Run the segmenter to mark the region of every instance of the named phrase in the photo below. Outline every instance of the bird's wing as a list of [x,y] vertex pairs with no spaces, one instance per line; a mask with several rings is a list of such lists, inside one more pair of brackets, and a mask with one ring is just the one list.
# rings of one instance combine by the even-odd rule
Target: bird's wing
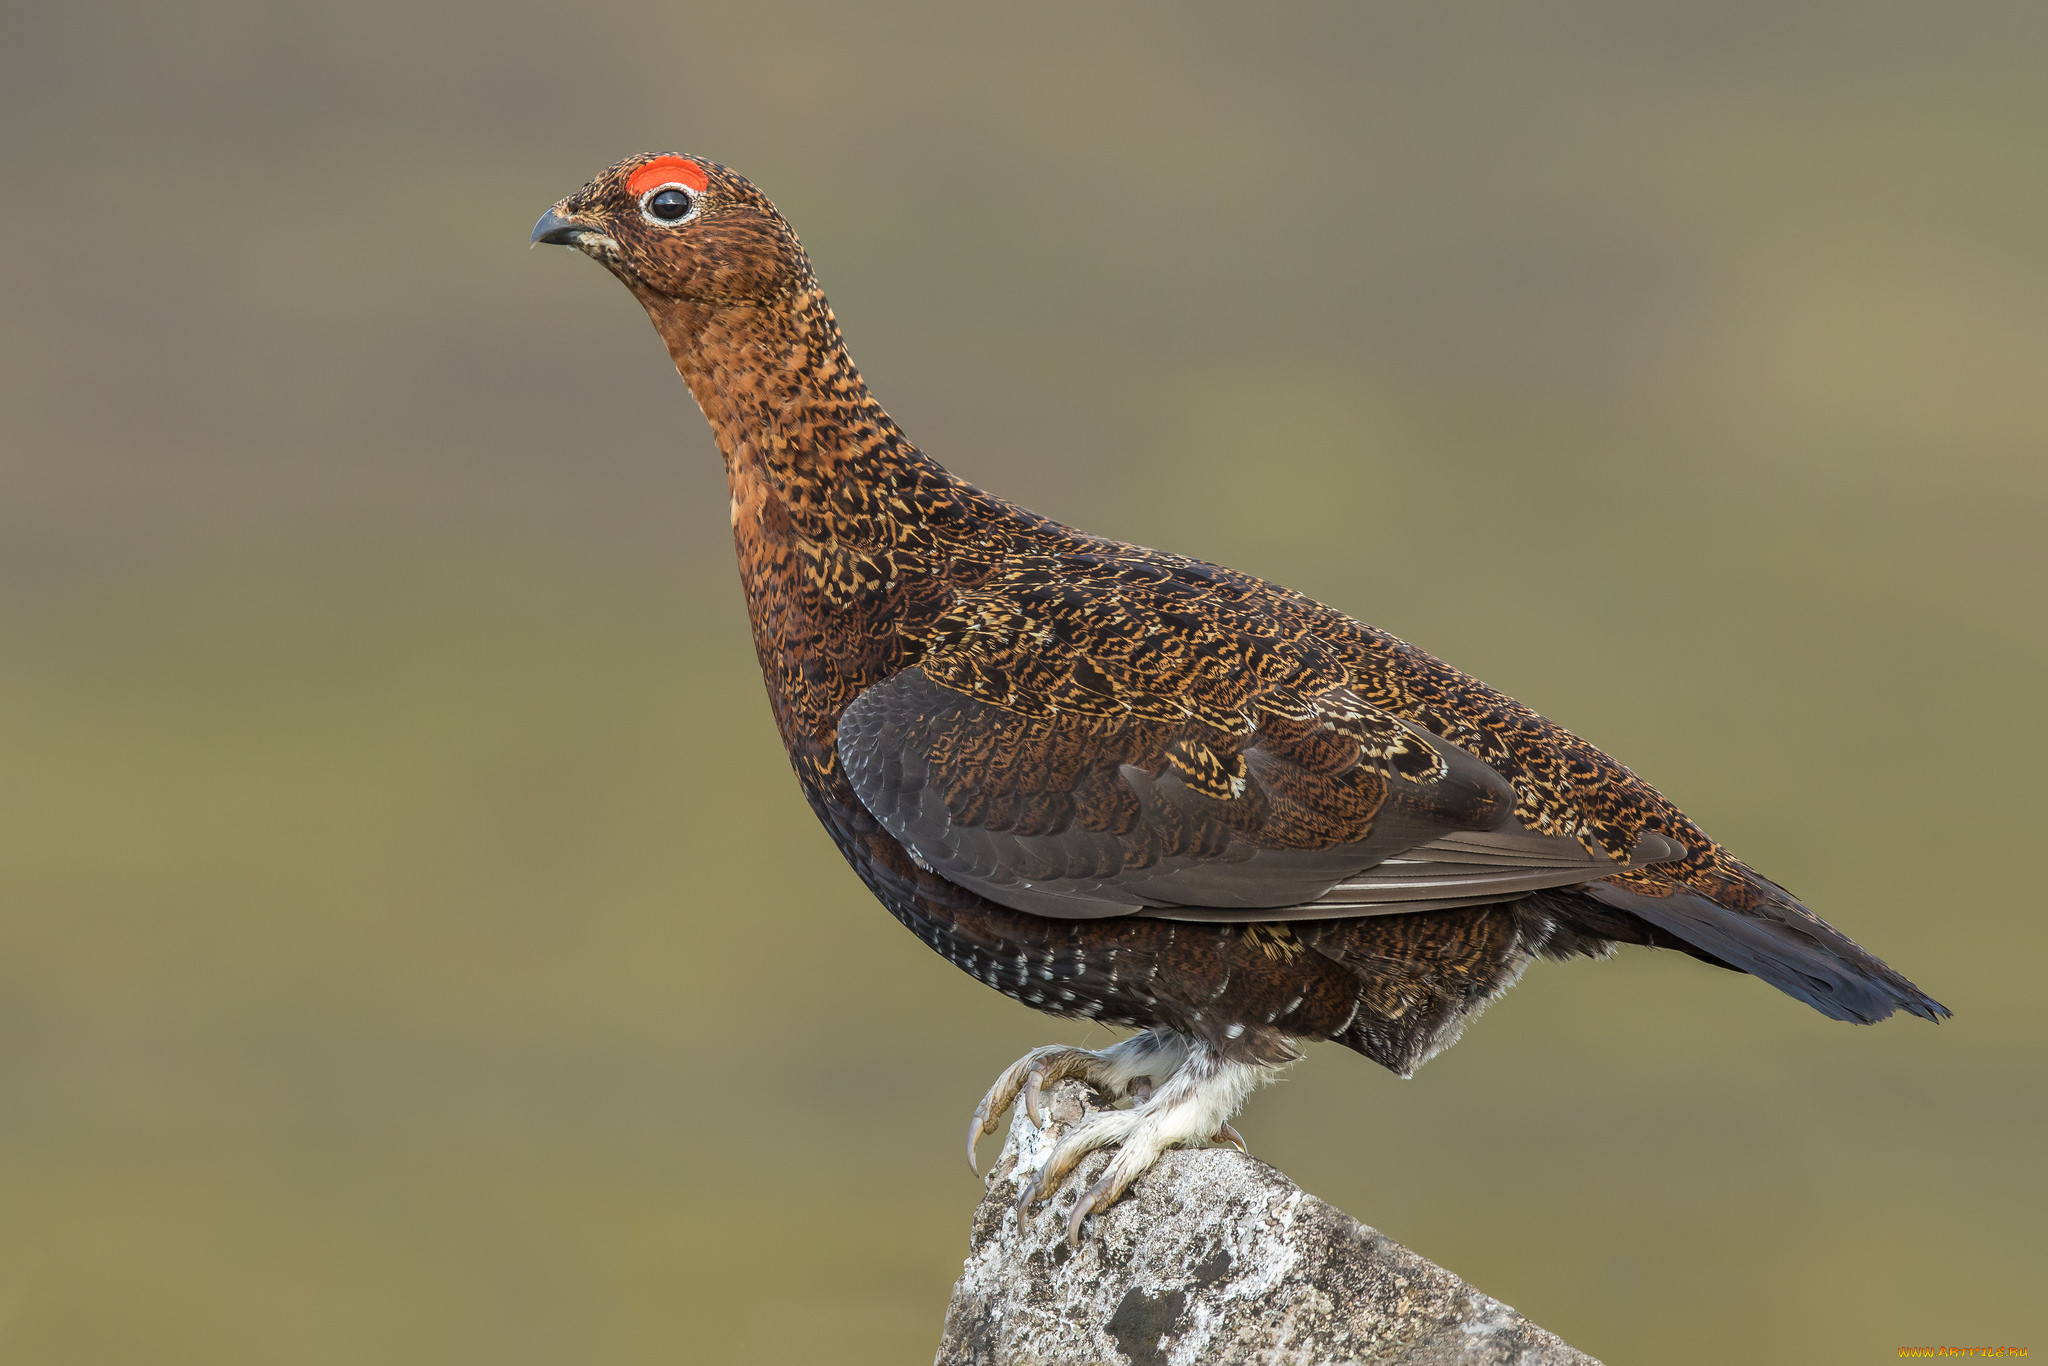
[[1314,697],[1302,715],[1238,735],[1204,724],[1038,710],[1027,713],[976,699],[910,668],[860,693],[839,720],[837,750],[853,789],[875,818],[925,866],[1003,905],[1041,915],[1082,919],[1128,915],[1235,921],[1353,917],[1499,902],[1541,888],[1581,883],[1684,855],[1678,842],[1646,832],[1626,862],[1519,824],[1510,785],[1479,759],[1334,687]]

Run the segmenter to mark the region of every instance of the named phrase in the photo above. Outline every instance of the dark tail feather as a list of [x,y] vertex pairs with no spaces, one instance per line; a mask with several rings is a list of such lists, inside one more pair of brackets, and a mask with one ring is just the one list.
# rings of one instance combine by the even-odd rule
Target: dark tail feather
[[1685,883],[1675,883],[1667,896],[1646,895],[1609,882],[1589,883],[1582,892],[1605,904],[1627,912],[1729,966],[1754,975],[1834,1019],[1873,1024],[1901,1009],[1933,1022],[1950,1016],[1950,1011],[1778,887],[1752,874],[1726,899],[1746,903],[1750,909],[1735,910]]

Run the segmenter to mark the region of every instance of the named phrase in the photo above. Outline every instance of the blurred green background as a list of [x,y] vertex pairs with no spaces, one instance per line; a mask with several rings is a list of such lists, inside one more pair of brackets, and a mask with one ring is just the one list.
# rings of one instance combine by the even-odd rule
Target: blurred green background
[[1956,1009],[1953,1023],[1854,1029],[1672,954],[1537,968],[1456,1047],[1407,1084],[1338,1049],[1319,1049],[1240,1119],[1256,1154],[1609,1361],[1874,1362],[1904,1345],[1999,1342],[2046,1349],[2048,1020],[2040,989],[2048,472],[2048,10],[2037,4],[1608,3],[1289,7],[577,3],[276,5],[95,0],[0,10],[0,994],[0,1361],[130,1363],[926,1361],[979,1195],[958,1152],[966,1114],[994,1072],[1030,1044],[1109,1036],[1041,1019],[957,974],[871,903],[806,813],[770,726],[732,570],[722,477],[704,425],[634,303],[591,262],[526,245],[540,210],[624,153],[686,149],[744,169],[799,226],[870,381],[917,441],[968,478],[1090,529],[1223,561],[1300,588],[1427,646],[1622,755],[1727,842]]

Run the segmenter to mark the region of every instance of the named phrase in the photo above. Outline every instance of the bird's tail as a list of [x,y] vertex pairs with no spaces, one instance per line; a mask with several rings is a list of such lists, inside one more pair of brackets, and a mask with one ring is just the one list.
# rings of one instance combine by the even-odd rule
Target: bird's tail
[[1876,1023],[1900,1009],[1934,1022],[1952,1013],[1899,973],[1804,906],[1788,892],[1717,849],[1713,858],[1692,860],[1666,875],[1662,869],[1648,869],[1584,886],[1583,892],[1604,904],[1623,910],[1727,965],[1756,976],[1832,1018],[1857,1023]]

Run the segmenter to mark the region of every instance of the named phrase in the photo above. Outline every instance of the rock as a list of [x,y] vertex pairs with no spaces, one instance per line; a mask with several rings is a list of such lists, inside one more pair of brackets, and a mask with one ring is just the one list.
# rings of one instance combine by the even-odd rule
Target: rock
[[1192,1366],[1211,1363],[1305,1366],[1355,1362],[1391,1366],[1600,1366],[1589,1357],[1447,1272],[1297,1187],[1279,1171],[1229,1148],[1168,1152],[1112,1209],[1089,1220],[1078,1251],[1066,1242],[1067,1214],[1108,1161],[1107,1153],[1092,1154],[1055,1194],[1020,1222],[1013,1203],[1058,1136],[1100,1103],[1084,1085],[1068,1081],[1047,1092],[1048,1129],[1042,1133],[1019,1113],[991,1177],[989,1193],[975,1213],[969,1256],[950,1303],[936,1366]]

